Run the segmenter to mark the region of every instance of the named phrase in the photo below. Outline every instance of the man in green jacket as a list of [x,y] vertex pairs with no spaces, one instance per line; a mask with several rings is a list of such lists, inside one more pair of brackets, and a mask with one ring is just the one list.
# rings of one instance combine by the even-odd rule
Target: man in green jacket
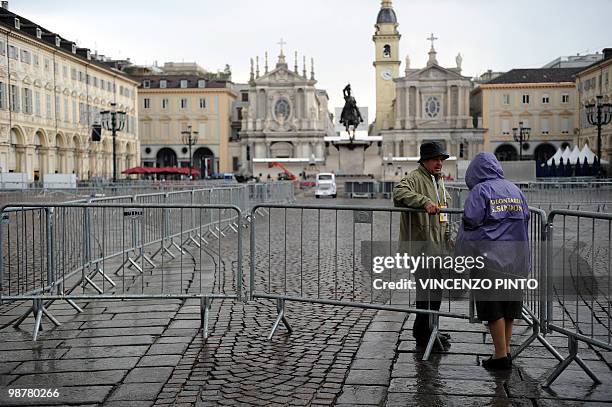
[[[440,208],[448,207],[450,197],[444,186],[442,171],[444,161],[449,157],[440,143],[436,142],[424,142],[420,147],[419,167],[403,178],[393,191],[393,198],[395,207],[406,207],[420,210],[416,212],[405,212],[401,214],[400,233],[400,241],[425,242],[431,243],[435,246],[444,246],[449,241],[450,233],[448,214],[440,213]],[[429,340],[432,330],[428,314],[417,314],[413,327],[413,334],[418,346],[425,346]],[[441,295],[439,291],[424,292],[417,288],[416,308],[421,309],[430,309],[439,311],[441,303]],[[431,277],[436,277],[437,273],[422,270],[415,275],[416,279]],[[441,334],[440,338],[444,344],[448,343],[450,336],[446,334]]]

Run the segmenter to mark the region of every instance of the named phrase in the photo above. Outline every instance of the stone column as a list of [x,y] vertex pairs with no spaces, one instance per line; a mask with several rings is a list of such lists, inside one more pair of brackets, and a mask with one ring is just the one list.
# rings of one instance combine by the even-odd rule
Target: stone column
[[464,111],[464,104],[465,90],[463,86],[458,86],[458,109],[457,113],[458,117],[463,118],[461,117],[465,116]]
[[404,111],[403,115],[405,123],[403,127],[407,129],[411,127],[409,123],[410,122],[409,118],[410,118],[409,112],[410,106],[410,87],[406,87],[405,90],[405,102],[403,106],[404,107]]
[[323,159],[325,158],[324,149],[324,143],[322,142],[318,142],[316,145],[316,149],[315,158],[319,159]]
[[402,115],[403,110],[404,98],[405,88],[401,87],[398,87],[397,90],[395,110],[395,124],[394,128],[397,129],[402,129],[401,122],[403,118]]

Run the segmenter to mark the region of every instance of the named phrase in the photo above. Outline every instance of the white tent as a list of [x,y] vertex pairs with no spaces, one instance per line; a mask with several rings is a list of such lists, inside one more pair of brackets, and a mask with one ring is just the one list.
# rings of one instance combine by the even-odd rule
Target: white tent
[[547,161],[547,165],[552,165],[553,159],[554,159],[556,165],[558,165],[561,157],[562,155],[562,149],[559,147],[555,154],[548,160]]
[[570,164],[575,165],[578,159],[580,154],[580,149],[577,147],[579,146],[574,146],[574,148],[571,152],[569,159]]
[[584,162],[585,156],[588,164],[593,164],[596,156],[595,155],[590,149],[587,144],[585,144],[580,152],[579,159],[580,163],[583,164]]
[[563,163],[565,164],[567,163],[569,158],[571,155],[571,151],[568,145],[563,152],[561,158],[563,159]]

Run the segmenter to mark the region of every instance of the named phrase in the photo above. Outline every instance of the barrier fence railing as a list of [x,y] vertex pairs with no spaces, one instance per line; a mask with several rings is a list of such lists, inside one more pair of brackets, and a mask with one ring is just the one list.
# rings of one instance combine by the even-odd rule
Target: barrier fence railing
[[568,358],[561,358],[558,366],[545,381],[545,386],[551,385],[566,368],[574,361],[588,374],[595,383],[602,383],[579,356],[579,342],[607,351],[612,351],[612,296],[612,271],[610,266],[612,242],[612,213],[605,213],[559,210],[552,210],[548,216],[547,225],[548,231],[547,254],[548,259],[547,292],[547,329],[567,336],[569,353]]
[[[592,211],[597,212],[607,212],[612,204],[612,182],[608,181],[564,182],[540,182],[516,183],[521,189],[530,205],[534,207],[538,207],[546,211],[551,211],[555,209]],[[463,184],[453,183],[446,183],[446,189],[451,195],[453,205],[461,207],[470,190]]]
[[[216,267],[231,267],[234,273],[242,274],[241,263],[236,260],[227,265],[221,255],[222,239],[235,234],[241,236],[241,228],[251,218],[244,216],[259,202],[293,202],[293,185],[287,182],[272,182],[261,184],[236,184],[212,188],[188,188],[167,192],[87,198],[59,204],[12,203],[3,206],[0,245],[2,252],[0,263],[0,303],[20,299],[33,301],[33,306],[14,323],[17,327],[33,312],[37,316],[34,331],[35,340],[41,325],[40,316],[45,315],[54,323],[59,323],[48,310],[48,306],[57,299],[65,300],[78,312],[82,311],[74,299],[121,298],[145,298],[141,292],[136,296],[118,289],[117,278],[125,283],[126,270],[139,274],[143,284],[150,284],[145,278],[147,272],[164,280],[167,265],[179,260],[180,266],[171,268],[183,276],[183,261],[192,249],[213,259]],[[210,299],[224,293],[220,291],[205,295],[201,292],[204,321],[207,321]],[[219,290],[232,281],[222,274],[217,282]],[[239,283],[230,283],[231,287],[241,299],[242,276]],[[180,284],[180,290],[170,294],[185,297]],[[81,296],[74,296],[80,287]],[[202,332],[207,336],[207,324]]]
[[[420,212],[413,209],[361,206],[293,205],[293,187],[281,182],[171,192],[96,198],[83,202],[56,204],[14,204],[3,206],[0,227],[0,302],[32,301],[32,306],[14,324],[19,325],[33,312],[35,317],[34,338],[38,335],[43,315],[55,324],[60,324],[47,309],[53,301],[62,300],[81,312],[76,300],[156,298],[201,298],[203,335],[208,336],[208,315],[213,298],[243,298],[241,232],[250,225],[250,268],[247,293],[249,299],[265,298],[276,300],[277,316],[270,333],[271,339],[281,322],[291,332],[285,301],[293,301],[393,311],[427,315],[433,328],[423,358],[428,359],[439,336],[440,316],[476,321],[471,293],[445,295],[439,311],[416,308],[416,294],[408,290],[374,289],[374,273],[364,265],[363,258],[371,260],[373,243],[381,243],[386,255],[393,255],[402,213]],[[598,378],[578,355],[578,343],[611,351],[611,276],[612,214],[606,213],[556,210],[547,215],[542,209],[530,208],[529,241],[531,264],[528,278],[538,281],[539,290],[526,290],[523,294],[523,318],[532,328],[532,335],[512,352],[516,358],[536,339],[561,362],[543,385],[550,386],[573,360],[598,384]],[[544,337],[553,331],[568,337],[569,356],[565,359]],[[452,240],[455,236],[462,214],[462,209],[447,209]],[[429,215],[425,233],[431,233],[437,217]],[[408,233],[419,232],[409,216]],[[391,269],[381,274],[392,282]]]
[[[365,242],[381,242],[388,245],[388,255],[394,255],[393,242],[397,241],[401,213],[423,212],[404,208],[383,208],[364,206],[274,205],[264,204],[256,207],[254,212],[264,209],[270,214],[267,218],[251,225],[250,298],[265,298],[277,300],[277,317],[269,336],[271,338],[281,322],[291,331],[285,308],[285,301],[294,301],[376,309],[383,309],[416,314],[428,314],[434,328],[423,357],[428,360],[437,336],[441,316],[476,321],[473,299],[470,295],[464,296],[463,301],[457,301],[456,295],[445,295],[439,312],[416,308],[416,295],[410,291],[375,290],[373,284],[376,276],[361,263]],[[533,329],[533,334],[512,353],[516,358],[536,339],[557,358],[562,357],[545,338],[546,330],[546,214],[541,210],[530,207],[529,242],[531,266],[528,277],[538,282],[540,290],[525,290],[523,298],[523,316]],[[452,240],[463,210],[449,209],[442,211],[448,213]],[[327,242],[322,243],[322,236],[330,237]],[[436,222],[435,217],[429,216],[430,222]],[[391,273],[384,275],[391,281]],[[278,220],[273,225],[271,219]]]
[[[47,308],[55,300],[67,300],[77,311],[81,311],[75,300],[177,298],[200,298],[201,302],[203,335],[208,336],[208,314],[212,298],[242,298],[242,217],[238,206],[211,204],[206,205],[141,203],[125,204],[93,203],[85,204],[18,204],[2,207],[2,222],[0,226],[0,242],[3,252],[0,258],[0,302],[30,300],[34,303],[25,314],[16,321],[14,325],[20,325],[30,313],[34,313],[35,321],[33,336],[36,341],[44,314],[53,324],[60,325]],[[190,233],[197,232],[201,237],[209,234],[206,229],[212,226],[222,232],[235,223],[232,251],[227,252],[227,242],[197,244],[188,238]],[[177,252],[164,250],[170,243]]]

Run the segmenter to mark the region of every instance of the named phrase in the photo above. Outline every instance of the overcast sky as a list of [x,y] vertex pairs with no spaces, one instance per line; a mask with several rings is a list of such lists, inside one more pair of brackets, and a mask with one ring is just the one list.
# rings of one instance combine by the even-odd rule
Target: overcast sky
[[[105,0],[101,1],[61,0],[52,2],[39,0],[9,1],[9,9],[85,47],[115,58],[129,58],[137,64],[172,61],[196,62],[210,71],[222,70],[226,63],[231,66],[234,82],[247,82],[249,73],[249,58],[259,55],[262,72],[264,51],[269,51],[271,67],[275,64],[279,51],[278,39],[283,38],[290,68],[294,63],[294,51],[298,50],[301,73],[303,55],[314,58],[317,87],[327,90],[330,97],[330,111],[343,104],[342,89],[349,81],[359,104],[370,108],[370,123],[375,109],[374,50],[372,39],[376,17],[381,2],[377,0],[141,0]],[[409,53],[412,68],[425,66],[429,48],[426,39],[432,31],[439,39],[436,43],[439,64],[453,68],[458,51],[463,55],[463,75],[476,77],[488,69],[503,71],[515,68],[539,67],[560,56],[599,51],[605,47],[612,47],[612,0],[569,1],[563,0],[394,0],[393,5],[398,18],[402,61]]]

